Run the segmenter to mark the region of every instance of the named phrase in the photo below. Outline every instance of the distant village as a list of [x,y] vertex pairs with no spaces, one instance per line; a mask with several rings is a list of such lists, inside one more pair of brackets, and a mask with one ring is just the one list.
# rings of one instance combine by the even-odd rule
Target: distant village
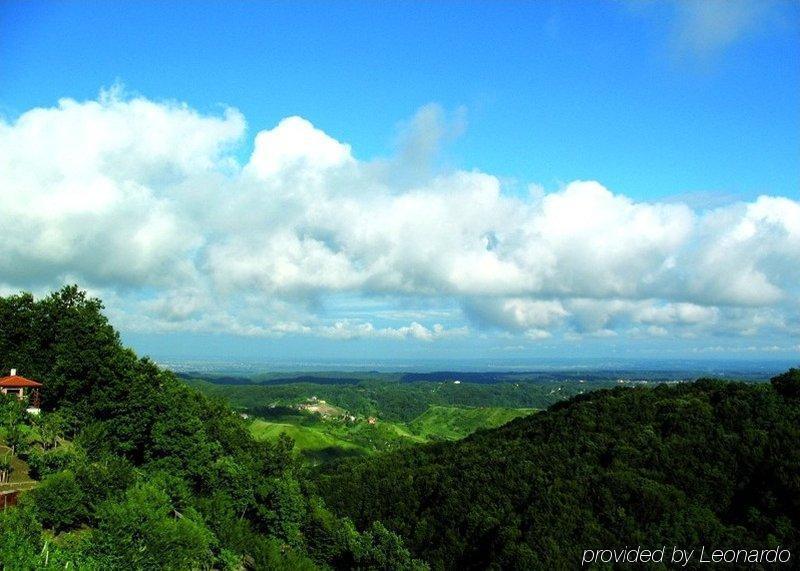
[[373,416],[366,417],[361,419],[339,407],[329,404],[324,400],[320,399],[316,396],[311,396],[303,403],[297,404],[294,408],[300,411],[304,411],[319,415],[325,419],[338,420],[350,423],[355,423],[361,420],[365,420],[368,424],[373,425],[377,424],[377,418]]
[[[343,409],[334,405],[330,404],[316,396],[311,396],[301,403],[288,407],[298,411],[317,415],[326,420],[335,420],[351,424],[355,424],[359,422],[365,422],[370,425],[375,425],[379,422],[376,416],[368,416],[364,417],[354,415]],[[241,413],[240,416],[245,419],[249,419],[250,415],[246,413]],[[279,406],[274,404],[267,407],[273,409]]]

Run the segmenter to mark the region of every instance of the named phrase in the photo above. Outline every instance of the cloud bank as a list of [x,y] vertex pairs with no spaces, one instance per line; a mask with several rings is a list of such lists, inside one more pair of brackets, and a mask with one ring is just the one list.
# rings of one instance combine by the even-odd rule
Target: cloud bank
[[310,335],[333,339],[374,338],[427,341],[492,332],[531,341],[563,337],[758,335],[800,336],[800,201],[773,195],[700,212],[680,203],[637,202],[594,181],[575,181],[548,193],[533,184],[525,196],[504,191],[500,178],[478,171],[432,169],[441,140],[464,128],[463,110],[452,121],[436,106],[425,106],[407,126],[396,158],[360,161],[350,147],[297,116],[253,135],[252,153],[241,159],[249,137],[244,116],[233,108],[211,116],[174,102],[157,102],[111,90],[94,101],[61,100],[55,108],[36,108],[0,125],[0,216],[5,234],[0,246],[0,287],[6,291],[48,288],[75,281],[105,297],[121,327],[136,331],[195,331],[267,336]]

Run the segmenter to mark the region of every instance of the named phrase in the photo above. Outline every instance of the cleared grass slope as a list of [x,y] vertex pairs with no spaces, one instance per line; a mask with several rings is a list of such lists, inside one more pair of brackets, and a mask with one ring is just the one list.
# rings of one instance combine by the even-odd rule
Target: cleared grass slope
[[270,422],[258,419],[249,426],[254,439],[267,441],[276,440],[283,432],[292,438],[298,451],[314,451],[332,447],[351,448],[361,448],[350,442],[327,433],[318,427],[304,426],[287,423]]
[[479,429],[498,427],[516,418],[534,413],[537,409],[515,409],[495,407],[482,407],[468,408],[432,405],[427,411],[408,424],[409,428],[413,433],[428,439],[442,439],[455,440],[463,438]]

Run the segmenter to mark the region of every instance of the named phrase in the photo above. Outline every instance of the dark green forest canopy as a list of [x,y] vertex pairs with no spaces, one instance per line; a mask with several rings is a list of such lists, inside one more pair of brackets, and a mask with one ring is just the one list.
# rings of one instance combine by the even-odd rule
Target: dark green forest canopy
[[498,429],[477,433],[461,441],[416,448],[356,461],[346,461],[317,475],[318,488],[332,509],[362,525],[378,519],[405,538],[412,551],[436,568],[451,569],[498,567],[512,569],[573,568],[579,565],[582,549],[650,545],[708,545],[759,548],[779,545],[791,548],[797,558],[800,537],[800,370],[794,369],[766,384],[747,384],[705,380],[679,385],[597,391],[555,405],[546,412],[516,420]]

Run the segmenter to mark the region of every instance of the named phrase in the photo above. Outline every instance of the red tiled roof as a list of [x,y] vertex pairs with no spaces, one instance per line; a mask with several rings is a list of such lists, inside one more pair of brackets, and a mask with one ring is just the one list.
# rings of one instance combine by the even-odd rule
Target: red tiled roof
[[27,387],[39,387],[43,385],[38,382],[19,376],[11,376],[0,379],[0,387],[14,388]]

